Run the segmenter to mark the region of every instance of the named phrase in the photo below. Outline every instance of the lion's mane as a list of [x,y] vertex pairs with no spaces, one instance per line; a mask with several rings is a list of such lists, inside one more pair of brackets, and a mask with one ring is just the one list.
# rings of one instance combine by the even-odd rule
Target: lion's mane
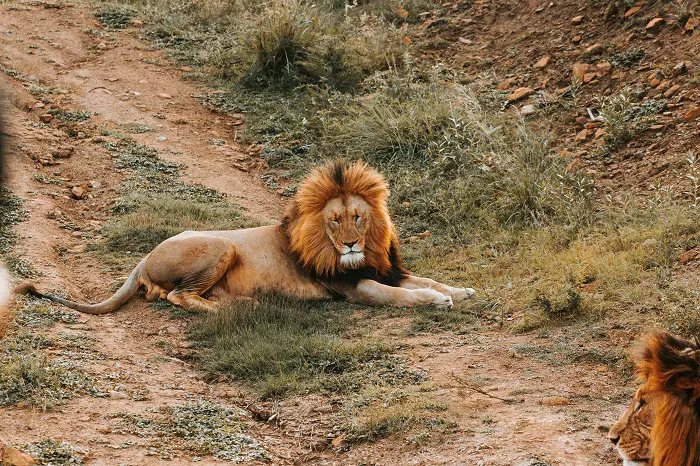
[[[282,227],[288,238],[290,250],[300,266],[314,277],[324,280],[358,281],[367,278],[395,287],[407,273],[400,260],[396,230],[389,215],[387,203],[389,192],[388,186],[383,176],[364,162],[358,161],[349,164],[343,160],[321,166],[313,170],[301,184],[283,219]],[[364,265],[357,269],[347,269],[342,266],[335,248],[325,231],[323,211],[328,201],[335,198],[350,195],[360,196],[368,203],[371,209],[365,236]]]
[[700,345],[697,340],[691,341],[675,337],[667,333],[656,333],[649,337],[637,358],[637,367],[639,375],[645,382],[648,393],[656,396],[654,425],[651,432],[651,441],[653,461],[653,466],[695,466],[700,464]]

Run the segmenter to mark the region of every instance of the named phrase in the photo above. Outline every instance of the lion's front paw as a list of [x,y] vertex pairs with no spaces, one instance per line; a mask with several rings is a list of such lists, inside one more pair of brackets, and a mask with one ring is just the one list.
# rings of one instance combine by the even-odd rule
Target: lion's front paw
[[451,294],[454,301],[455,302],[465,301],[474,298],[476,294],[476,290],[472,288],[453,288]]
[[432,289],[419,289],[414,291],[419,298],[417,304],[421,305],[434,306],[440,308],[451,308],[453,305],[453,299],[449,296]]

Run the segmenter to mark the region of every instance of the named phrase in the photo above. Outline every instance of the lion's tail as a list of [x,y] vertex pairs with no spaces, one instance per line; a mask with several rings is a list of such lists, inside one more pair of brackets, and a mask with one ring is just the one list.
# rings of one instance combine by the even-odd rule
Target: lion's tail
[[58,297],[41,293],[30,283],[23,283],[14,288],[14,293],[23,295],[30,294],[38,297],[45,298],[81,312],[96,315],[109,313],[115,310],[125,303],[138,292],[140,285],[140,278],[143,272],[147,258],[144,258],[134,269],[127,280],[113,296],[102,302],[95,304],[84,304],[74,302]]

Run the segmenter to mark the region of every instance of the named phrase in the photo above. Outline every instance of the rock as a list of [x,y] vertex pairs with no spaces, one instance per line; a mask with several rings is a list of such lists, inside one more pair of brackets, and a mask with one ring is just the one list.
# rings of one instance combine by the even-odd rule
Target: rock
[[681,89],[681,85],[675,84],[677,85],[674,85],[668,89],[663,93],[664,98],[668,99],[672,97]]
[[528,105],[524,105],[521,109],[521,114],[524,116],[528,116],[532,115],[536,113],[536,109],[534,105],[530,104],[526,104]]
[[516,77],[511,77],[500,83],[497,87],[498,90],[506,90],[510,88],[512,84],[516,81]]
[[596,66],[600,72],[606,74],[610,72],[612,68],[612,66],[610,62],[601,62],[596,65]]
[[573,76],[580,81],[584,81],[584,77],[588,70],[590,66],[589,64],[585,63],[578,63],[573,66]]
[[691,262],[694,262],[700,260],[700,247],[697,247],[683,253],[680,257],[679,260],[680,265],[685,265]]
[[592,45],[586,49],[586,53],[590,55],[599,55],[605,52],[605,48],[603,45],[599,43],[594,43],[596,44]]
[[538,403],[542,405],[555,406],[567,405],[571,403],[567,398],[558,396],[553,396],[551,397],[546,397],[539,400],[538,399]]
[[44,108],[45,106],[45,104],[41,102],[38,102],[33,105],[33,108]]
[[104,42],[100,42],[97,46],[98,49],[103,50],[107,48],[107,44]]
[[585,83],[589,83],[593,81],[597,76],[598,78],[598,73],[594,72],[590,72],[592,73],[586,73],[584,76],[583,82]]
[[569,171],[577,171],[586,166],[585,162],[580,158],[577,157],[565,167]]
[[671,87],[671,82],[668,80],[662,80],[660,84],[656,87],[656,94],[659,95],[663,93]]
[[655,71],[651,73],[647,79],[647,81],[650,85],[650,86],[654,87],[658,86],[661,82],[664,76],[662,75],[664,74],[659,71]]
[[72,146],[62,146],[57,148],[53,147],[50,150],[51,155],[56,158],[60,158],[64,159],[69,158],[73,155],[75,148]]
[[575,44],[576,44],[580,43],[582,39],[582,36],[578,35],[577,35],[572,38],[572,42]]
[[144,25],[144,21],[139,19],[133,19],[131,22],[132,25],[135,26],[142,26]]
[[98,189],[102,187],[102,183],[98,180],[92,180],[89,182],[89,186],[94,189]]
[[691,32],[693,31],[700,26],[700,18],[696,17],[691,17],[686,23],[684,27],[685,31],[687,32]]
[[118,399],[129,399],[129,396],[121,392],[115,390],[111,390],[110,392],[109,390],[109,395],[111,398]]
[[687,73],[690,67],[688,63],[686,62],[680,62],[674,66],[673,71],[673,76],[679,76],[683,74]]
[[584,141],[588,138],[589,134],[590,133],[588,129],[584,129],[580,131],[574,138],[575,141]]
[[156,95],[160,98],[165,99],[172,99],[173,97],[172,95],[165,93],[159,93]]
[[71,193],[74,198],[79,200],[84,198],[87,193],[87,188],[86,184],[81,186],[75,186],[71,189]]
[[46,124],[50,123],[53,119],[53,115],[47,113],[46,114],[42,114],[39,118],[42,123],[46,123]]
[[571,24],[576,25],[578,25],[582,23],[584,18],[582,15],[580,15],[573,18],[572,17]]
[[544,56],[534,64],[534,68],[537,69],[541,69],[545,67],[549,64],[551,57],[549,56]]
[[509,102],[515,102],[527,97],[531,95],[535,92],[534,89],[526,87],[522,87],[517,89],[507,97]]
[[660,17],[657,17],[653,19],[646,25],[645,30],[648,32],[655,32],[659,30],[661,26],[665,23],[665,19]]
[[170,326],[166,328],[166,332],[171,335],[179,334],[180,332],[178,327],[174,326]]
[[29,466],[38,464],[37,460],[31,456],[0,441],[0,466]]
[[700,118],[700,106],[693,109],[686,113],[683,117],[683,119],[689,122],[694,120]]
[[595,139],[599,139],[604,138],[607,134],[607,132],[602,128],[598,128],[595,133],[594,138]]
[[402,43],[407,46],[412,44],[413,41],[408,37],[407,36],[402,39]]
[[338,438],[333,439],[331,443],[331,447],[334,448],[339,449],[337,448],[342,448],[347,445],[347,443],[345,439],[341,437],[336,437]]
[[631,17],[637,13],[641,10],[641,7],[637,6],[634,6],[625,12],[624,17],[624,18],[628,18]]
[[431,236],[432,236],[432,234],[430,230],[427,230],[418,235],[418,238],[423,239],[427,238]]

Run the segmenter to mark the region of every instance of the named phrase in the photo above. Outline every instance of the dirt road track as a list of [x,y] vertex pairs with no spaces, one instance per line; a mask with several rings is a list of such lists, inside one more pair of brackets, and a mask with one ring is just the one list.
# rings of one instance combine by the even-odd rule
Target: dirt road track
[[[132,135],[138,142],[159,149],[166,159],[187,164],[185,179],[222,191],[253,215],[265,220],[278,218],[285,203],[255,175],[259,163],[234,141],[240,124],[236,117],[212,114],[191,96],[207,92],[180,78],[182,72],[151,46],[136,39],[138,30],[106,31],[95,19],[88,3],[72,2],[59,9],[46,8],[42,2],[15,2],[0,4],[0,63],[6,71],[0,85],[11,97],[8,118],[13,143],[10,189],[24,199],[31,218],[16,227],[22,238],[18,247],[32,261],[46,287],[64,289],[76,297],[92,301],[104,298],[117,278],[84,250],[108,217],[105,211],[117,197],[121,175],[115,172],[112,157],[98,142],[100,134],[139,124],[155,130]],[[615,375],[587,364],[559,368],[517,353],[513,347],[533,345],[533,335],[514,336],[494,329],[471,335],[429,335],[402,340],[411,361],[430,372],[438,397],[448,404],[448,413],[458,421],[456,432],[444,442],[410,446],[397,437],[357,446],[342,454],[328,451],[308,456],[300,464],[405,464],[529,465],[541,457],[557,465],[619,464],[602,431],[620,411],[620,392]],[[97,340],[99,355],[84,362],[86,369],[100,381],[117,375],[121,393],[149,392],[148,399],[81,397],[70,401],[58,412],[43,412],[14,407],[0,409],[0,436],[20,445],[50,437],[91,449],[91,464],[190,464],[186,457],[169,461],[154,459],[143,446],[118,447],[136,438],[116,433],[107,415],[119,412],[139,412],[183,402],[192,394],[230,405],[244,405],[246,400],[231,395],[237,387],[224,384],[206,384],[188,364],[165,354],[164,347],[178,348],[184,340],[185,323],[174,321],[137,299],[119,311],[106,317],[82,317],[76,325],[59,324],[51,331],[57,334],[87,335]],[[289,400],[280,408],[287,422],[283,428],[249,421],[249,433],[267,448],[274,464],[289,464],[315,444],[338,419],[323,396],[308,396]],[[93,114],[79,139],[52,125],[40,125],[40,117],[53,105],[64,109],[85,110]],[[468,381],[480,380],[492,394],[523,397],[523,404],[507,405],[464,388],[452,378],[452,372]],[[69,195],[68,184],[93,184],[89,199],[75,200]],[[74,147],[72,155],[43,165],[39,162],[55,148]],[[549,406],[536,403],[543,396],[566,396],[572,405]],[[43,103],[29,91],[46,90],[50,103]],[[48,177],[67,180],[61,187],[39,181]],[[61,227],[57,217],[77,225],[75,232]],[[199,464],[220,464],[208,457]]]

